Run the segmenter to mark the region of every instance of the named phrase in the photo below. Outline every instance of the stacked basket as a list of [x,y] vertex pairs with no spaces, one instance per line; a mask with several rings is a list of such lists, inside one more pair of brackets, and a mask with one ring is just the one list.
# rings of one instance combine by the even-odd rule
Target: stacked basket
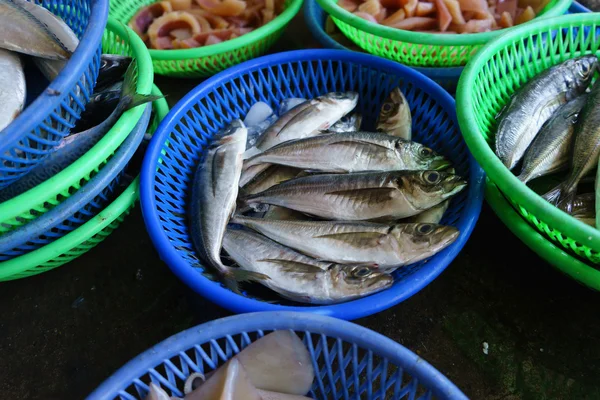
[[[19,195],[0,204],[0,281],[22,278],[55,268],[81,255],[98,243],[112,231],[125,216],[137,198],[137,178],[122,191],[126,178],[126,167],[140,144],[148,128],[152,109],[150,105],[141,105],[125,112],[105,135],[92,148],[70,165],[49,179]],[[137,94],[161,94],[153,84],[152,62],[143,42],[130,30],[116,21],[109,19],[102,39],[102,51],[106,54],[129,55],[137,61]],[[155,128],[167,111],[166,103],[164,99],[154,103],[154,120],[151,127]]]
[[492,42],[478,53],[465,69],[457,91],[457,110],[463,135],[471,151],[488,175],[487,192],[488,201],[499,216],[520,239],[550,263],[580,282],[600,291],[600,231],[581,222],[548,203],[506,168],[492,150],[497,126],[495,119],[496,113],[519,87],[539,73],[563,61],[585,54],[600,55],[598,34],[599,16],[595,13],[541,19],[514,29]]

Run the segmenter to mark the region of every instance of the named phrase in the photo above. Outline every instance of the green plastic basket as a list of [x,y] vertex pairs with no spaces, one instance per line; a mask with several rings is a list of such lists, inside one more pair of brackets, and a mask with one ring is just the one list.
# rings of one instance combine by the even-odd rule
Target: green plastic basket
[[[299,11],[302,5],[302,0],[285,0],[285,10],[270,22],[251,32],[234,39],[208,46],[191,49],[163,50],[149,50],[154,66],[154,71],[158,74],[177,77],[208,77],[239,63],[263,55],[280,36],[287,25]],[[110,0],[109,15],[122,22],[127,24],[140,8],[156,2],[156,0]]]
[[[56,206],[87,183],[106,163],[129,134],[140,119],[144,110],[144,106],[139,106],[124,113],[106,135],[92,148],[76,161],[56,175],[24,193],[0,204],[0,235],[27,223]],[[144,43],[134,32],[124,25],[113,19],[109,18],[103,38],[103,53],[130,55],[137,59],[137,92],[143,94],[149,94],[152,88],[153,80],[152,62]]]
[[[589,13],[568,15],[552,18],[542,18],[511,30],[481,49],[467,66],[460,79],[457,94],[457,113],[461,129],[467,145],[490,179],[508,199],[519,213],[538,231],[557,246],[591,264],[600,264],[600,232],[570,216],[547,202],[513,175],[501,162],[492,149],[495,138],[497,112],[505,105],[514,91],[537,74],[567,59],[590,53],[599,55],[600,40],[595,36],[600,20],[600,14]],[[564,258],[560,260],[565,269],[575,266],[571,259]]]
[[[388,27],[367,21],[337,6],[337,0],[317,0],[322,7],[332,18],[334,22],[345,35],[360,47],[369,53],[396,61],[409,66],[440,67],[464,66],[481,47],[491,40],[514,28],[481,33],[463,34],[438,34],[415,32]],[[571,5],[572,0],[552,0],[537,16],[556,16],[564,14]]]
[[488,203],[503,223],[525,244],[549,263],[556,267],[560,271],[588,287],[596,290],[600,290],[600,271],[596,270],[555,245],[535,229],[525,220],[519,215],[499,190],[495,184],[486,179],[485,196]]
[[[134,206],[139,194],[139,175],[115,200],[93,218],[75,230],[47,245],[31,252],[4,262],[0,262],[0,282],[24,278],[51,270],[71,261],[85,253],[101,242],[116,229],[129,213]],[[162,98],[153,103],[154,113],[154,118],[150,126],[150,132],[154,131],[161,120],[165,117],[169,110],[166,100]],[[163,95],[157,87],[153,85],[152,94]]]

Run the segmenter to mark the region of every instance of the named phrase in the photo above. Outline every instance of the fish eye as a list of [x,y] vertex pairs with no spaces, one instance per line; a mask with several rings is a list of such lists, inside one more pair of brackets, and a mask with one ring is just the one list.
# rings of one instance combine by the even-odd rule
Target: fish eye
[[417,231],[422,234],[427,234],[432,232],[433,230],[433,225],[429,224],[422,224],[417,227]]
[[382,107],[382,111],[386,112],[390,112],[392,109],[393,108],[391,104],[389,103],[384,103]]
[[424,177],[427,182],[431,183],[435,183],[439,182],[440,178],[441,177],[439,173],[434,171],[427,171],[429,172],[425,172]]
[[360,267],[354,271],[354,276],[358,277],[359,278],[363,278],[369,276],[371,273],[371,269],[367,267]]
[[420,151],[420,155],[424,157],[428,157],[432,155],[433,151],[430,149],[426,147],[423,147]]

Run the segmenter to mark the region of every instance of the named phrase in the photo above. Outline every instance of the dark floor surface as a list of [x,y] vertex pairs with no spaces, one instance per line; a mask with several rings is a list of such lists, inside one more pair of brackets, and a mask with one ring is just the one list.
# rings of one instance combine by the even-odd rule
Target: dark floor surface
[[[394,308],[355,322],[388,336],[421,355],[454,382],[472,399],[600,399],[600,327],[597,310],[599,295],[560,274],[534,254],[509,232],[488,207],[484,206],[480,220],[464,250],[441,276],[423,290]],[[0,399],[82,399],[129,359],[169,336],[194,325],[229,315],[226,311],[192,294],[159,259],[146,233],[138,207],[115,233],[84,256],[56,270],[23,280],[0,284]],[[159,86],[170,95],[170,105],[198,82],[158,79]],[[283,40],[289,49],[301,47],[303,42],[292,42],[301,26],[300,19]],[[482,352],[483,341],[489,343],[489,355]]]

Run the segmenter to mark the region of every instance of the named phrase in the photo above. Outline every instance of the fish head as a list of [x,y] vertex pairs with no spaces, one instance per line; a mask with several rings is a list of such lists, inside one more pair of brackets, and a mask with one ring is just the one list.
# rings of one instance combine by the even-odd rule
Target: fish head
[[330,269],[332,273],[332,282],[339,292],[346,294],[348,297],[363,296],[378,292],[391,286],[394,281],[393,277],[389,274],[379,271],[375,266],[363,264],[357,265],[350,265],[334,264]]
[[325,95],[320,97],[321,101],[327,104],[342,108],[348,111],[352,110],[358,102],[358,98],[359,96],[357,92],[347,91],[349,92],[330,92]]
[[467,185],[467,182],[457,175],[441,171],[427,170],[415,172],[398,172],[399,181],[397,181],[398,187],[402,189],[405,194],[406,200],[410,202],[415,209],[425,210],[458,193]]
[[[421,144],[414,142],[408,142],[402,139],[397,139],[395,145],[396,151],[403,161],[405,165],[412,167],[409,169],[420,170],[439,170],[447,167],[451,164],[445,157],[437,153],[431,149]],[[408,144],[408,151],[402,152],[402,148]]]
[[243,145],[244,149],[246,145],[248,130],[243,122],[239,119],[233,121],[227,126],[218,132],[215,136],[215,141],[211,144],[211,148],[218,147],[224,145],[235,145],[237,149],[237,147]]
[[429,223],[401,223],[393,226],[391,233],[398,244],[397,251],[412,262],[419,261],[432,255],[454,242],[459,235],[459,230],[454,227]]
[[569,60],[565,63],[570,71],[579,79],[585,83],[590,83],[594,75],[599,68],[598,60],[596,56],[592,55],[588,55],[577,58]]

